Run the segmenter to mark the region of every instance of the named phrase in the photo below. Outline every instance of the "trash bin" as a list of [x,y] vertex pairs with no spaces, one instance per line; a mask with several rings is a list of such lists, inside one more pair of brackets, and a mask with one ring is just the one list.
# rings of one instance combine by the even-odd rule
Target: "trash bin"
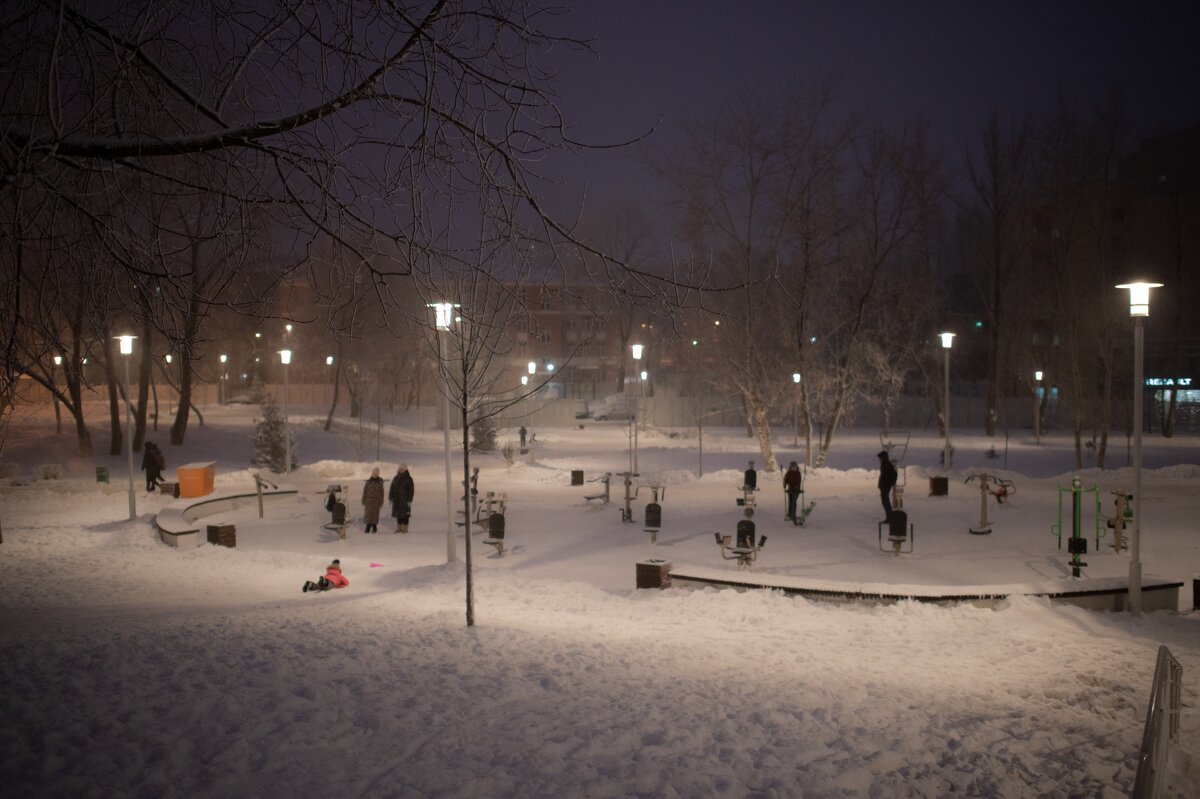
[[109,483],[109,469],[105,466],[96,466],[96,481],[99,483]]
[[645,510],[645,519],[644,524],[646,528],[652,528],[657,529],[661,528],[661,505],[657,503],[647,503]]
[[948,477],[930,477],[930,496],[944,496],[948,495]]
[[197,462],[178,467],[177,472],[180,496],[186,498],[204,496],[213,493],[215,478],[215,462]]
[[656,559],[651,559],[636,564],[636,586],[639,590],[652,588],[665,589],[671,587],[671,576],[672,562]]
[[584,483],[584,474],[583,470],[571,470],[571,486],[582,486]]
[[503,514],[496,512],[492,512],[488,518],[488,534],[491,539],[499,540],[505,538],[505,518]]

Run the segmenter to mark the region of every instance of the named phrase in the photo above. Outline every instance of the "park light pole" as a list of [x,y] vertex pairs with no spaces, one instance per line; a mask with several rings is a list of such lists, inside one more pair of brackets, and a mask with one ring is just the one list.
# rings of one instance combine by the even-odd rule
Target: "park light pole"
[[120,343],[119,347],[124,363],[125,404],[126,408],[126,438],[125,443],[127,454],[127,464],[129,477],[128,488],[129,520],[133,521],[136,517],[136,501],[134,483],[132,441],[133,437],[132,428],[132,418],[130,394],[129,362],[133,347],[133,340],[137,337],[132,335],[122,335],[116,337]]
[[[450,382],[445,342],[445,338],[449,333],[453,321],[455,304],[446,302],[430,303],[435,312],[435,325],[437,333],[439,356],[444,379],[443,406],[443,434],[446,492],[446,539],[447,564],[456,561],[456,545],[454,531],[453,490],[449,429],[450,423]],[[470,536],[470,519],[465,517],[466,536]],[[464,484],[464,494],[468,490]]]
[[794,401],[793,406],[794,410],[793,427],[793,447],[798,448],[798,435],[799,395],[799,389],[802,377],[801,372],[793,372],[792,379],[796,389],[794,393]]
[[1142,585],[1142,567],[1140,559],[1140,537],[1142,498],[1142,409],[1144,386],[1144,319],[1149,316],[1149,301],[1150,289],[1162,287],[1161,283],[1136,281],[1116,286],[1116,288],[1128,290],[1130,299],[1129,312],[1134,324],[1133,462],[1134,474],[1134,520],[1129,571],[1129,593],[1131,613],[1136,616],[1141,615],[1142,605],[1141,589]]
[[57,367],[62,364],[62,356],[58,355],[53,357],[53,363],[51,370],[52,397],[54,408],[56,423],[56,434],[61,434],[61,411],[58,398],[57,385]]
[[943,332],[939,334],[944,352],[944,429],[943,467],[949,473],[951,460],[950,419],[950,380],[949,376],[950,362],[950,352],[955,334],[951,332]]
[[1035,385],[1034,392],[1034,421],[1035,443],[1040,445],[1040,415],[1042,396],[1042,390],[1043,370],[1038,370],[1034,372]]
[[284,475],[290,474],[291,445],[289,405],[289,383],[288,370],[292,357],[292,351],[288,349],[279,350],[280,359],[283,366],[284,386],[284,434],[285,452]]
[[[638,389],[638,396],[634,402],[634,411],[631,417],[633,428],[633,443],[631,473],[635,474],[639,474],[638,463],[638,436],[640,405],[641,383],[639,380]],[[635,372],[637,372],[639,364],[643,354],[644,346],[641,344],[631,344],[631,351],[632,357],[635,362]]]
[[224,404],[227,400],[227,375],[226,366],[228,358],[227,354],[220,354],[219,359],[221,366],[221,372],[219,378],[219,404]]

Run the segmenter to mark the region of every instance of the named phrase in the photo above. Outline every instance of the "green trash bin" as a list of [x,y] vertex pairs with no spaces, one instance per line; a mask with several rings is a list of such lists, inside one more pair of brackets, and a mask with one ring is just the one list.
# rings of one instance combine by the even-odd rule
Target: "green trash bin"
[[98,483],[109,483],[109,471],[107,466],[96,466],[96,479]]

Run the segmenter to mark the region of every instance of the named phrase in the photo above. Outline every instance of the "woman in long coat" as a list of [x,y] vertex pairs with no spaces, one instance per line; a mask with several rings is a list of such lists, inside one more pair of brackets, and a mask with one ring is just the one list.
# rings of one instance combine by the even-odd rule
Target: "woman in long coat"
[[411,503],[414,496],[414,481],[407,469],[407,465],[402,463],[398,467],[398,472],[391,482],[388,497],[391,503],[392,516],[397,520],[397,533],[407,533],[411,510]]
[[381,510],[385,497],[384,483],[380,475],[380,468],[374,467],[371,476],[365,483],[362,496],[362,502],[364,510],[365,533],[377,533],[377,527]]

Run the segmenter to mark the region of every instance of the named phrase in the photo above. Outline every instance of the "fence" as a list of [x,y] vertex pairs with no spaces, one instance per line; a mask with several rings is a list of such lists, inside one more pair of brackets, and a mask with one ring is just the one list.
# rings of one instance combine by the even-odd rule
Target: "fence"
[[1169,743],[1179,743],[1181,699],[1182,667],[1166,646],[1159,646],[1151,693],[1139,756],[1135,784],[1131,796],[1135,799],[1155,799],[1160,796],[1164,786]]

